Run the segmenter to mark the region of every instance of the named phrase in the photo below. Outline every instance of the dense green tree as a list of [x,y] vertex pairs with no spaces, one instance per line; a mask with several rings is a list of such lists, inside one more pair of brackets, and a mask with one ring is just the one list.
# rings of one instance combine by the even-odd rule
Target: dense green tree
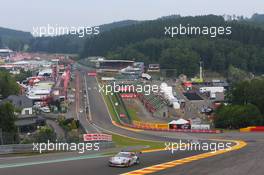
[[216,128],[236,129],[237,129],[249,126],[260,126],[264,124],[264,119],[261,114],[261,113],[258,108],[254,105],[250,104],[245,104],[247,105],[235,105],[221,106],[216,112],[216,116],[214,122]]
[[23,80],[27,80],[25,79],[32,76],[32,71],[28,70],[29,71],[26,71],[22,69],[20,72],[21,73],[14,76],[16,77],[14,77],[16,81],[22,82]]
[[231,65],[230,65],[228,69],[227,78],[229,82],[233,83],[237,83],[245,80],[249,80],[250,79],[250,75],[247,72],[237,68]]
[[15,110],[12,104],[8,102],[7,102],[0,105],[0,128],[1,128],[3,132],[14,133],[18,132],[17,131],[15,124],[16,117],[14,113]]
[[233,89],[231,91],[231,97],[230,101],[231,101],[235,104],[240,104],[238,105],[245,104],[255,104],[264,116],[264,93],[263,89],[264,85],[264,79],[254,79],[250,81],[243,81],[238,83],[234,85]]
[[178,73],[179,72],[185,74],[189,76],[192,76],[196,74],[199,68],[199,64],[198,64],[200,59],[198,55],[194,52],[188,49],[182,50],[178,48],[171,48],[173,49],[168,49],[164,51],[161,55],[160,62],[162,67],[166,69],[176,69]]
[[49,141],[51,142],[55,142],[56,140],[56,134],[53,129],[47,126],[46,126],[39,128],[39,129],[36,134],[35,137],[36,142],[44,143]]
[[[108,52],[107,58],[114,59],[132,59],[138,61],[143,61],[147,64],[152,63],[160,63],[163,69],[167,69],[171,68],[176,69],[180,68],[185,70],[187,65],[188,67],[198,65],[200,60],[202,60],[204,64],[205,69],[226,74],[230,73],[230,66],[235,67],[240,70],[246,73],[251,72],[255,74],[264,74],[264,48],[242,44],[240,42],[223,39],[219,39],[209,40],[205,38],[160,39],[151,38],[141,42],[130,44],[126,47],[120,47],[113,51]],[[190,75],[193,75],[196,70],[195,66]],[[173,59],[168,55],[174,55]],[[183,63],[190,62],[190,65],[185,64]],[[199,59],[192,59],[195,57],[199,57]],[[184,73],[179,71],[178,71],[178,73]],[[181,61],[179,60],[182,55]],[[174,57],[176,53],[177,57]]]
[[219,52],[215,52],[211,62],[213,63],[211,69],[217,72],[221,72],[224,71],[226,66],[225,67],[225,62],[226,60],[224,54]]
[[9,73],[4,71],[0,71],[0,93],[4,99],[10,95],[15,95],[19,93],[19,87],[15,80]]
[[9,48],[12,50],[18,51],[22,51],[24,46],[24,42],[22,40],[15,38],[9,38],[6,42],[6,44],[8,47]]
[[[264,79],[253,79],[251,80],[247,80],[239,82],[235,82],[232,89],[228,92],[227,99],[233,104],[226,106],[221,106],[216,112],[216,117],[214,122],[216,127],[223,128],[237,129],[243,127],[259,125],[264,125],[264,93],[263,89],[264,85]],[[235,68],[230,68],[233,69],[237,71]],[[243,77],[238,77],[241,78]]]

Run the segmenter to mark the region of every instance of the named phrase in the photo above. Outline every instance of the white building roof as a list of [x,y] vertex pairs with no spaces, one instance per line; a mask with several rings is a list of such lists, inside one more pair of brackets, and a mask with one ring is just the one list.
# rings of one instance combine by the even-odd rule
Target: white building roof
[[4,53],[8,52],[9,53],[14,52],[12,50],[8,49],[0,49],[0,53]]

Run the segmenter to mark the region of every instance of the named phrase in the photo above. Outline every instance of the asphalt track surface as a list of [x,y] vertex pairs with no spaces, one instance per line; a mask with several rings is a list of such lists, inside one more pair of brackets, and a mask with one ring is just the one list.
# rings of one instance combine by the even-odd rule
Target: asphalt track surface
[[[105,130],[136,138],[151,140],[166,141],[172,142],[177,141],[180,139],[194,139],[198,140],[211,138],[220,139],[240,139],[245,140],[248,144],[245,148],[216,156],[195,161],[160,171],[153,174],[184,175],[204,175],[211,174],[216,175],[220,174],[231,175],[263,175],[264,171],[263,161],[264,159],[264,134],[258,133],[259,134],[253,133],[244,134],[238,133],[227,133],[216,135],[211,134],[209,135],[170,133],[153,132],[149,131],[138,132],[134,132],[117,127],[111,124],[111,121],[107,109],[101,96],[97,89],[91,88],[89,94],[90,106],[93,124],[92,129],[95,125],[100,130],[105,131]],[[158,152],[145,153],[140,156],[141,161],[139,165],[127,168],[114,168],[107,165],[109,157],[102,153],[92,153],[83,157],[72,153],[61,153],[18,158],[0,158],[0,175],[13,175],[17,174],[22,175],[84,175],[89,174],[93,175],[118,174],[123,173],[166,162],[177,159],[185,158],[202,153],[195,151],[179,151],[174,154],[172,154],[167,151],[160,151]],[[91,87],[96,87],[96,80],[91,77],[87,77],[87,85]],[[87,127],[91,127],[90,124],[86,123]],[[84,123],[86,120],[82,120]]]
[[20,175],[28,175],[32,174],[41,175],[63,175],[72,174],[76,175],[93,174],[103,175],[108,174],[116,174],[125,173],[125,172],[142,168],[155,164],[173,160],[180,158],[187,157],[194,154],[190,152],[180,152],[176,154],[171,154],[168,152],[161,151],[163,152],[155,152],[155,154],[151,153],[145,153],[140,155],[140,164],[127,168],[121,168],[109,167],[107,163],[108,163],[109,157],[95,158],[79,160],[51,163],[28,166],[16,167],[6,168],[0,169],[0,173],[4,175],[15,174],[19,172]]
[[264,142],[261,143],[250,143],[243,149],[228,153],[215,156],[207,159],[203,159],[185,164],[158,172],[153,174],[179,175],[235,175],[264,175],[263,161],[264,157],[263,151],[264,153]]

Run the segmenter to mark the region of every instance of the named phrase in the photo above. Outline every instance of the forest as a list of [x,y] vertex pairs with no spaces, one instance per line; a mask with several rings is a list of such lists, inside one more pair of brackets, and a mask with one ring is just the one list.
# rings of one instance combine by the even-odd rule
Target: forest
[[[221,16],[208,15],[206,16],[186,17],[162,18],[155,20],[143,22],[136,24],[114,29],[104,32],[97,36],[87,39],[80,53],[81,58],[89,56],[104,56],[110,59],[131,59],[147,63],[160,63],[162,68],[167,69],[176,69],[178,73],[183,73],[189,75],[194,75],[197,71],[200,60],[204,62],[205,69],[221,73],[225,73],[229,66],[233,66],[242,70],[256,74],[263,74],[264,60],[264,31],[261,27],[255,26],[252,22],[248,23],[235,20],[227,21]],[[230,26],[232,29],[232,34],[219,36],[214,38],[207,36],[198,36],[194,35],[188,36],[179,36],[172,38],[164,35],[164,27],[169,26],[175,26],[180,24],[194,26],[224,26],[222,27]]]

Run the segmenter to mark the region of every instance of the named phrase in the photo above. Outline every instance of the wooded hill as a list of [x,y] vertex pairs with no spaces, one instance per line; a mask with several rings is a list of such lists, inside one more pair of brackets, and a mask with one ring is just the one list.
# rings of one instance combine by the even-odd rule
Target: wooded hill
[[[258,74],[264,74],[264,31],[262,28],[246,24],[246,21],[225,21],[222,16],[208,15],[206,16],[188,17],[162,18],[155,20],[142,22],[137,24],[115,29],[101,33],[100,35],[87,39],[81,53],[81,57],[94,56],[105,56],[112,59],[134,59],[138,61],[143,61],[147,63],[160,63],[162,68],[177,69],[179,73],[184,73],[188,75],[193,75],[197,73],[199,61],[204,61],[205,67],[207,69],[221,73],[226,71],[231,64],[240,69]],[[220,35],[214,38],[198,35],[179,36],[172,38],[168,36],[164,35],[164,26],[178,26],[178,24],[203,27],[222,26],[232,26],[232,35]]]

